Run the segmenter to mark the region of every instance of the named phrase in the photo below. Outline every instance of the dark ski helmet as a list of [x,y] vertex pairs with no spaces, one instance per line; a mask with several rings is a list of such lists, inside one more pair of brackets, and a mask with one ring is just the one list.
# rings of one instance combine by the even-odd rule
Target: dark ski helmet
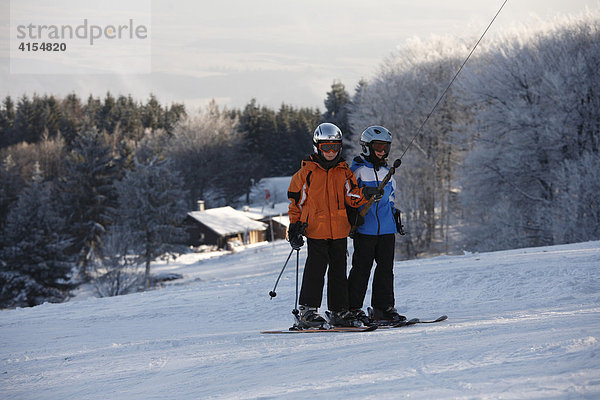
[[331,123],[323,123],[318,125],[313,134],[313,149],[315,154],[322,155],[321,151],[319,148],[319,144],[323,142],[340,142],[340,151],[341,149],[342,137],[342,133],[340,129],[335,125]]
[[[387,143],[391,144],[392,140],[392,136],[389,130],[381,126],[370,126],[363,131],[361,135],[360,142],[364,156],[368,157],[372,154],[374,154],[373,145],[378,142],[381,143]],[[387,158],[389,151],[389,146],[385,153],[384,158]]]

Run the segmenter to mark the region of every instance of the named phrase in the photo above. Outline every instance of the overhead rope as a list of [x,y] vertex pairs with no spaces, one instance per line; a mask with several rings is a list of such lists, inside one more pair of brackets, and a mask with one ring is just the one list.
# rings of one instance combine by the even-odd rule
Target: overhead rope
[[416,133],[400,157],[401,160],[412,145],[417,137],[422,133],[422,129],[436,109],[439,104],[462,70],[465,65],[468,61],[496,19],[504,7],[508,0],[504,0],[503,4],[500,7],[490,22],[485,30],[468,55],[443,92],[439,97],[431,110],[425,119],[421,124]]

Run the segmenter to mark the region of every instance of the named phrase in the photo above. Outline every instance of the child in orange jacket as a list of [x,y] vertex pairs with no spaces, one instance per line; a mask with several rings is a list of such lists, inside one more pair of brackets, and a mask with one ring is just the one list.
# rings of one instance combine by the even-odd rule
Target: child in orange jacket
[[298,250],[304,243],[302,235],[307,236],[308,254],[303,275],[299,301],[300,306],[297,327],[301,329],[320,327],[327,322],[317,311],[321,304],[326,271],[328,275],[328,303],[330,324],[338,326],[352,326],[360,324],[348,310],[348,290],[346,273],[347,239],[351,227],[346,213],[346,205],[356,208],[366,203],[371,196],[379,193],[377,188],[367,187],[360,189],[353,173],[341,158],[342,132],[335,124],[323,123],[316,128],[313,135],[314,154],[302,162],[300,170],[293,175],[288,191],[290,225],[288,235],[291,246]]

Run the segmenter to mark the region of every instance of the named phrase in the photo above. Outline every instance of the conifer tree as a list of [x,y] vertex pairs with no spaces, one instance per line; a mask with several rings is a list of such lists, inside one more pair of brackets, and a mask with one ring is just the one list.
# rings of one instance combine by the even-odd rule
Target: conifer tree
[[61,134],[70,148],[77,135],[84,125],[86,121],[84,121],[83,116],[82,104],[79,98],[76,94],[73,93],[66,96],[61,105],[61,116],[59,125]]
[[339,127],[344,135],[344,139],[352,137],[349,127],[348,116],[348,107],[350,103],[350,97],[342,82],[338,81],[334,81],[329,92],[327,92],[327,96],[324,103],[326,109],[323,115],[323,122],[327,122],[332,123]]
[[6,147],[14,143],[13,140],[13,129],[15,121],[16,115],[15,103],[10,96],[6,96],[0,108],[0,148]]
[[32,101],[25,95],[18,101],[11,143],[10,144],[18,143],[22,141],[30,142],[34,142],[35,135],[34,118],[34,111]]
[[188,209],[184,202],[185,194],[182,181],[178,173],[174,170],[171,162],[156,156],[151,159],[142,161],[136,160],[134,169],[126,173],[123,179],[115,184],[118,192],[118,200],[119,206],[116,214],[120,225],[131,235],[135,253],[139,262],[145,264],[145,287],[149,288],[151,283],[150,276],[151,262],[158,257],[176,249],[176,245],[182,243],[184,231],[181,225]]
[[240,130],[245,133],[245,139],[248,153],[252,155],[252,159],[248,169],[251,171],[256,180],[266,176],[270,176],[269,167],[278,162],[279,152],[272,149],[272,145],[278,143],[277,130],[276,113],[271,109],[267,107],[258,105],[254,98],[245,107],[240,116]]
[[160,129],[163,125],[163,111],[162,107],[154,95],[151,95],[145,106],[143,108],[141,117],[144,127],[150,128],[152,130]]
[[78,255],[78,262],[81,272],[85,274],[88,264],[97,252],[101,251],[102,236],[110,222],[116,203],[116,194],[114,188],[114,182],[119,176],[110,148],[102,134],[94,129],[80,133],[73,144],[73,148],[65,162],[65,176],[61,179],[60,189],[63,207],[63,211],[67,217],[67,224],[66,229],[74,236],[74,241],[71,251]]
[[5,221],[5,219],[10,210],[17,199],[23,185],[23,181],[20,176],[11,154],[8,154],[2,161],[0,165],[0,231]]
[[65,251],[70,244],[70,238],[61,232],[65,221],[58,211],[49,187],[43,180],[38,164],[33,179],[33,180],[19,196],[15,206],[11,209],[2,232],[2,246],[0,253],[0,307],[35,306],[46,301],[59,302],[67,298],[72,287],[71,280],[72,265]]
[[172,104],[169,108],[165,113],[164,118],[164,125],[163,127],[170,136],[172,134],[175,127],[179,121],[186,117],[187,113],[183,104]]

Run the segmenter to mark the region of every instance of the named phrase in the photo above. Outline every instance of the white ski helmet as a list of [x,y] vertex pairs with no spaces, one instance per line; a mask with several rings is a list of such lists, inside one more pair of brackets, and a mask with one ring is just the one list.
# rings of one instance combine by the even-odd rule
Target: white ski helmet
[[[389,130],[381,126],[374,125],[367,128],[361,133],[360,143],[362,147],[362,151],[364,155],[368,157],[371,153],[372,142],[386,142],[391,144],[392,140],[392,136]],[[385,153],[386,158],[389,152],[389,151]]]
[[315,154],[319,154],[319,150],[318,146],[320,142],[338,142],[342,143],[342,133],[340,129],[335,125],[331,123],[322,123],[318,125],[313,134],[313,149]]

